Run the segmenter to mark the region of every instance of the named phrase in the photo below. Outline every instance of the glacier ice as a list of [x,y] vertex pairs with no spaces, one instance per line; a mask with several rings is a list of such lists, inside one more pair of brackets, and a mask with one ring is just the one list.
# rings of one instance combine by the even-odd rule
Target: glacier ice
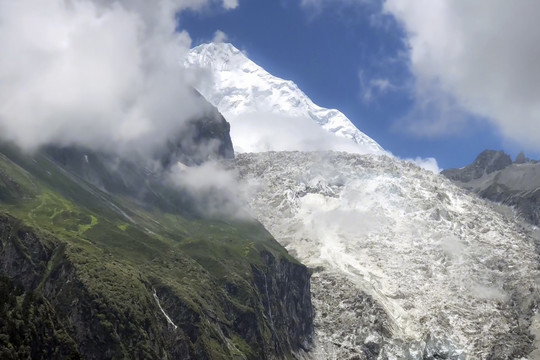
[[269,152],[254,154],[239,154],[235,162],[239,175],[250,187],[250,205],[256,216],[293,255],[314,270],[312,281],[313,300],[317,312],[316,321],[317,346],[312,356],[316,359],[345,359],[355,355],[362,359],[519,359],[534,350],[529,330],[538,301],[539,287],[539,261],[533,238],[527,228],[495,211],[490,204],[453,185],[450,181],[405,162],[384,156],[325,152]]

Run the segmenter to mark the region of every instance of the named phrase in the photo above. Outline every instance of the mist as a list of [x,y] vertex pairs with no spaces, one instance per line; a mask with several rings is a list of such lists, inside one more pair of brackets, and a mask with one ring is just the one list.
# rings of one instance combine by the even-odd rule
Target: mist
[[369,149],[364,148],[361,144],[357,144],[349,139],[337,136],[326,131],[311,119],[296,116],[289,116],[267,112],[252,112],[231,117],[231,134],[236,152],[293,151],[319,151],[330,150],[364,154],[369,153]]
[[233,170],[216,161],[208,161],[198,166],[188,167],[181,164],[171,167],[166,178],[168,183],[178,189],[185,190],[191,201],[195,206],[198,213],[208,217],[213,217],[226,218],[236,220],[253,220],[247,205],[247,196],[249,193],[249,186],[238,179],[238,174]]

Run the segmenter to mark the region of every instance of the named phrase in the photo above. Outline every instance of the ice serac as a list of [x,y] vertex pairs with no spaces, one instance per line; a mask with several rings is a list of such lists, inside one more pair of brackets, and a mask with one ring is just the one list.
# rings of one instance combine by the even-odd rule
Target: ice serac
[[[337,110],[324,108],[314,104],[305,93],[301,91],[294,82],[281,79],[272,75],[249,59],[246,55],[229,43],[211,43],[198,46],[192,49],[185,60],[185,66],[192,69],[209,69],[211,77],[199,76],[195,86],[209,102],[216,106],[231,124],[234,131],[235,119],[246,114],[261,114],[270,113],[294,118],[311,120],[328,132],[342,138],[349,139],[360,146],[361,152],[368,153],[382,153],[383,149],[378,143],[356,128],[353,124],[344,114]],[[237,142],[233,132],[233,142],[236,146]],[[256,118],[253,125],[257,127]]]
[[302,262],[313,269],[312,293],[315,310],[316,349],[312,354],[314,359],[524,359],[534,348],[530,327],[539,298],[538,257],[530,228],[502,215],[489,203],[452,184],[449,180],[404,162],[384,156],[325,152],[271,152],[255,154],[239,154],[235,161],[240,176],[256,190],[251,193],[250,204],[257,217],[281,243]]

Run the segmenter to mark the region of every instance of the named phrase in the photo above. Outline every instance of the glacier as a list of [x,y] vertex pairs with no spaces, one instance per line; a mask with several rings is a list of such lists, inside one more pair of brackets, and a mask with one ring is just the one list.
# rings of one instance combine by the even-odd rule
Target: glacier
[[240,177],[247,185],[249,204],[258,220],[299,260],[313,269],[312,292],[316,315],[316,347],[308,359],[523,359],[535,349],[530,331],[539,324],[535,313],[539,296],[539,258],[531,229],[496,210],[495,206],[459,188],[446,179],[409,163],[385,156],[327,152],[268,152],[238,155],[234,166]]
[[[291,81],[284,80],[272,75],[252,61],[230,43],[208,43],[192,48],[184,60],[184,66],[194,72],[193,86],[211,103],[220,111],[231,124],[231,135],[236,152],[256,152],[264,150],[322,150],[329,148],[362,153],[384,153],[383,148],[374,140],[356,128],[344,114],[335,109],[327,109],[317,105]],[[294,138],[280,143],[280,138],[294,132]],[[324,130],[324,134],[333,136],[331,138],[316,131],[321,128]],[[300,144],[304,145],[299,148],[290,148]]]
[[243,192],[235,195],[247,201],[253,214],[289,252],[313,271],[311,284],[315,316],[316,341],[313,351],[297,356],[307,360],[346,359],[386,360],[477,359],[540,359],[540,316],[537,311],[540,295],[540,231],[521,222],[514,210],[487,202],[459,188],[443,177],[396,158],[360,130],[340,111],[317,106],[292,82],[272,76],[230,43],[209,43],[192,48],[183,64],[191,71],[195,88],[231,122],[231,135],[237,156],[229,165],[241,180]]

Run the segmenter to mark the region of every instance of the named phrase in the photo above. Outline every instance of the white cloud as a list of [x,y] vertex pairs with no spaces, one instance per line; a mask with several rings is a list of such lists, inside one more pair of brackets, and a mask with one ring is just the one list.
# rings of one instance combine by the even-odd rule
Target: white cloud
[[217,30],[214,35],[212,42],[217,43],[227,42],[228,38],[227,34],[220,30]]
[[370,103],[379,97],[383,95],[392,90],[396,90],[397,88],[389,79],[385,78],[374,78],[367,81],[364,71],[360,71],[359,75],[361,98],[364,103]]
[[197,167],[188,167],[180,165],[171,168],[168,178],[168,181],[174,186],[183,190],[187,190],[186,195],[190,196],[198,211],[207,216],[229,217],[239,219],[252,219],[246,207],[247,202],[245,196],[250,193],[248,187],[244,184],[238,181],[238,176],[236,172],[230,169],[224,167],[218,163],[211,162],[207,162]]
[[[464,131],[464,112],[487,118],[497,126],[505,137],[532,149],[540,150],[540,73],[537,68],[540,61],[540,23],[537,18],[540,11],[540,1],[477,0],[386,0],[383,8],[401,22],[407,33],[407,39],[410,50],[410,61],[411,69],[416,78],[418,103],[416,109],[428,108],[427,119],[421,110],[412,116],[424,115],[423,119],[411,126],[417,129],[427,125],[426,133],[443,133],[456,127]],[[458,117],[458,124],[453,124],[453,116]]]
[[432,172],[436,174],[440,173],[443,170],[439,168],[438,163],[436,159],[432,157],[424,158],[417,157],[413,159],[404,159],[404,161],[410,162],[418,166],[419,167]]
[[233,9],[237,8],[239,4],[238,5],[238,0],[223,0],[223,7],[226,9]]
[[187,8],[198,9],[206,4],[207,0],[159,0],[151,2],[143,0],[79,0],[75,1],[55,0],[0,0],[0,80],[0,133],[2,138],[14,141],[26,148],[34,148],[48,143],[85,145],[95,149],[123,151],[137,150],[146,151],[181,132],[185,121],[209,109],[193,93],[183,69],[179,64],[192,43],[186,32],[176,32],[175,13]]

